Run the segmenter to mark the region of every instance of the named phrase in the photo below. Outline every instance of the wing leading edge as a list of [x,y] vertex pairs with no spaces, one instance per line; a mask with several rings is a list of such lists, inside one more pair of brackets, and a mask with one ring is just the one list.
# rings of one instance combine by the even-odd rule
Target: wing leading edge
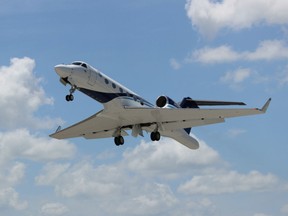
[[[132,129],[134,125],[138,125],[145,130],[150,132],[156,129],[154,128],[159,126],[159,131],[164,135],[175,139],[184,144],[183,134],[179,133],[179,130],[189,127],[193,127],[224,122],[226,117],[227,118],[260,114],[265,113],[267,110],[271,100],[271,97],[260,110],[259,108],[252,109],[207,109],[183,108],[176,109],[154,108],[126,108],[122,109],[117,112],[110,112],[106,110],[103,110],[80,122],[73,125],[65,129],[57,131],[49,136],[58,139],[63,139],[77,137],[83,137],[88,139],[97,138],[114,137],[121,133],[122,137],[128,135],[125,130]],[[185,145],[191,149],[193,147]]]

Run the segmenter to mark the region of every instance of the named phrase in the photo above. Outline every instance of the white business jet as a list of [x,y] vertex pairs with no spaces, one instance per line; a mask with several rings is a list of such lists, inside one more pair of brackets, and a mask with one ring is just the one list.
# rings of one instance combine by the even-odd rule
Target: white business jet
[[62,139],[78,137],[83,137],[87,139],[114,137],[114,141],[117,146],[125,144],[123,136],[128,135],[126,130],[132,130],[132,136],[137,137],[138,135],[143,136],[143,131],[150,132],[152,141],[159,141],[162,136],[169,137],[191,149],[195,149],[199,148],[199,144],[197,140],[189,135],[192,127],[224,122],[224,118],[260,114],[265,113],[270,103],[271,97],[261,109],[200,109],[199,106],[205,106],[246,105],[242,102],[212,101],[194,100],[189,97],[185,97],[181,102],[177,103],[167,96],[160,96],[156,101],[156,106],[141,97],[127,88],[110,78],[91,66],[81,61],[77,61],[67,65],[61,64],[55,66],[55,70],[60,77],[61,83],[65,85],[69,84],[71,86],[70,93],[66,97],[66,101],[73,101],[74,98],[73,93],[78,90],[103,104],[104,109],[98,112],[90,117],[63,130],[60,127],[50,136],[57,139]]

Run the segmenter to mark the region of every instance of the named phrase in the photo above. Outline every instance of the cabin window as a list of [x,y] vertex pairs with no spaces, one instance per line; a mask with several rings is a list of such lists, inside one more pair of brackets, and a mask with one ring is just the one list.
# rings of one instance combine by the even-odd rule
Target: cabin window
[[115,90],[116,86],[114,83],[113,84],[112,82],[112,86]]
[[107,80],[105,77],[105,83],[108,84],[109,84],[108,78]]
[[119,88],[120,92],[123,93],[123,89],[121,88]]

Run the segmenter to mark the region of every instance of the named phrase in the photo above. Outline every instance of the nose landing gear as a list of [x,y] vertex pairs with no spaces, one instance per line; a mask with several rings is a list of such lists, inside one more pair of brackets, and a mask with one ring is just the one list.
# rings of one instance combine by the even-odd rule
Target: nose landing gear
[[73,87],[72,85],[69,91],[71,93],[68,95],[66,95],[65,99],[67,100],[65,101],[69,101],[67,102],[75,100],[74,99],[73,93],[74,93],[77,88],[74,84]]
[[69,101],[67,102],[72,101],[74,100],[74,96],[71,94],[67,95],[66,96],[66,101]]

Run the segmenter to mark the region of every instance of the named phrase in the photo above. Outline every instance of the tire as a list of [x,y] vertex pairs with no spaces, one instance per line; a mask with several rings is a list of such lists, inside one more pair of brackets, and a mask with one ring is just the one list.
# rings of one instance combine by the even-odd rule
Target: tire
[[116,137],[114,138],[114,142],[116,146],[119,146],[124,144],[124,138],[121,136]]
[[161,137],[160,133],[157,131],[156,132],[152,132],[150,136],[151,140],[154,141],[159,141]]

